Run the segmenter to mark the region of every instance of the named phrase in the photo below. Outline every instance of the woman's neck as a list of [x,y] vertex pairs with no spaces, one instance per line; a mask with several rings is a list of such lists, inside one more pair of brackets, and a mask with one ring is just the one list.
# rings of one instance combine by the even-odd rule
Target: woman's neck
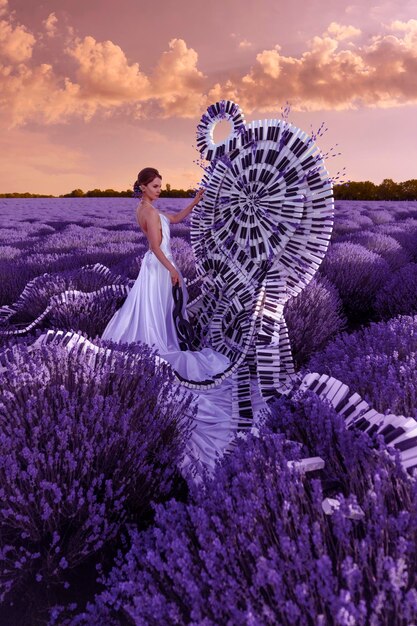
[[140,205],[146,204],[153,207],[154,208],[151,202],[150,203],[147,199],[143,199],[143,197],[140,202]]

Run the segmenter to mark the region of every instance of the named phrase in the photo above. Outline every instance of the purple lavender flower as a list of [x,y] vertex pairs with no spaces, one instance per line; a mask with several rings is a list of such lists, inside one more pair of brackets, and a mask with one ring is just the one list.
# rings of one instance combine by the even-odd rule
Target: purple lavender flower
[[179,397],[168,368],[157,366],[149,348],[141,344],[127,345],[126,351],[136,355],[135,368],[126,369],[126,353],[116,351],[96,369],[62,346],[51,344],[29,353],[24,343],[18,343],[9,355],[7,372],[3,372],[0,387],[0,602],[9,602],[23,585],[35,584],[38,595],[48,587],[68,586],[69,579],[83,563],[99,560],[104,547],[117,540],[123,525],[129,520],[139,521],[149,511],[150,501],[169,495],[184,449],[184,443],[189,434],[188,399]]
[[417,263],[409,263],[396,271],[392,276],[390,280],[381,287],[376,296],[375,303],[375,310],[381,319],[388,319],[400,315],[410,315],[417,314]]
[[332,283],[324,276],[317,274],[303,291],[295,297],[288,300],[284,308],[284,316],[288,327],[291,349],[295,364],[299,367],[316,351],[323,348],[332,336],[345,329],[347,323],[339,293]]
[[[384,596],[383,610],[390,624],[401,626],[405,617],[416,619],[417,602],[412,594],[415,576],[410,576],[417,553],[413,516],[417,511],[417,493],[399,465],[387,455],[384,446],[376,450],[367,434],[345,430],[343,419],[326,403],[309,391],[298,403],[284,397],[271,406],[272,416],[261,426],[259,436],[240,441],[234,452],[220,462],[212,479],[206,478],[200,489],[192,488],[189,503],[170,502],[155,507],[155,526],[144,532],[131,532],[131,548],[125,556],[120,555],[112,572],[103,582],[106,588],[86,610],[77,616],[71,625],[112,623],[119,615],[127,615],[134,624],[244,624],[355,623],[365,626],[378,609],[378,597]],[[287,461],[318,452],[327,463],[320,477],[305,477],[288,467]],[[320,505],[324,494],[331,494],[341,490],[342,510],[328,519]],[[357,500],[366,513],[362,521],[353,521],[343,515],[344,508]]]
[[400,316],[386,322],[372,323],[367,327],[350,333],[343,332],[326,346],[324,350],[313,355],[307,364],[309,371],[329,374],[347,384],[350,388],[358,393],[374,408],[380,412],[389,411],[398,415],[417,416],[417,374],[415,364],[415,355],[417,351],[417,316]]
[[373,315],[374,295],[379,289],[391,276],[391,271],[386,261],[379,255],[370,251],[358,244],[344,242],[331,244],[319,269],[320,273],[325,275],[337,288],[343,302],[345,313],[353,322],[362,322]]

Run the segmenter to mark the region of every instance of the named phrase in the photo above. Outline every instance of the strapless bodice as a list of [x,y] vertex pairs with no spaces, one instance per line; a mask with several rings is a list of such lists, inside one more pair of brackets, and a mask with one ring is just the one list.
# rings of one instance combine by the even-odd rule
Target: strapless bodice
[[170,238],[170,221],[168,217],[164,214],[159,213],[161,223],[162,231],[162,239],[160,247],[165,252],[171,255]]
[[[170,220],[166,215],[159,213],[161,225],[162,233],[162,239],[160,244],[160,248],[169,259],[172,260],[172,253],[170,243]],[[151,251],[149,248],[145,255],[153,255],[152,249]]]

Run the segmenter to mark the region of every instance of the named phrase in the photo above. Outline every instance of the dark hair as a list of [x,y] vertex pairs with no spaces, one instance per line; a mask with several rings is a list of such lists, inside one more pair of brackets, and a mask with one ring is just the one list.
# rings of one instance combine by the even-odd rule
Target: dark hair
[[140,188],[140,185],[146,185],[153,181],[158,176],[162,181],[162,177],[157,169],[150,167],[146,167],[139,172],[136,180],[133,187],[134,192],[133,196],[137,197],[141,195],[142,191]]

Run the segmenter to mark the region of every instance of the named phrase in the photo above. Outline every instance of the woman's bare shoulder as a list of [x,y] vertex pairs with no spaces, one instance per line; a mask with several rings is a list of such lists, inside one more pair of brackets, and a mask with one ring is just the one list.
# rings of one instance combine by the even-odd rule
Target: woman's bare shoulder
[[138,205],[136,210],[137,220],[141,228],[147,230],[148,224],[152,225],[157,223],[159,219],[159,213],[154,207]]

